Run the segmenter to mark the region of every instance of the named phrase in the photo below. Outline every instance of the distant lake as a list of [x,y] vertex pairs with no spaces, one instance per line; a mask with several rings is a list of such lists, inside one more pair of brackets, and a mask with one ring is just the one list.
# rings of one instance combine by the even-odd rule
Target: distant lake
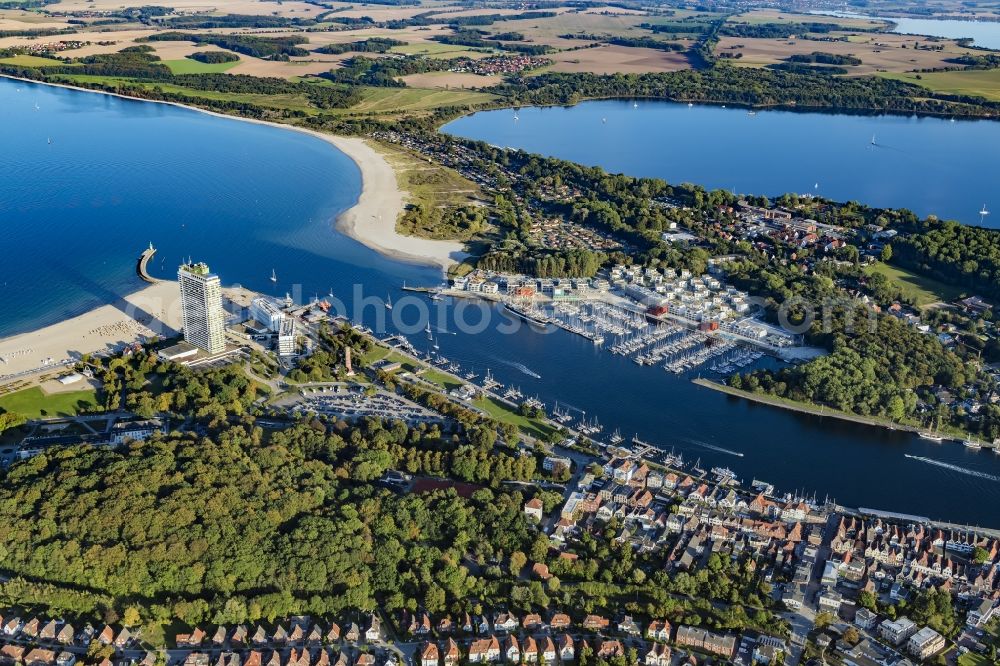
[[972,38],[976,46],[991,49],[1000,49],[1000,22],[980,21],[969,21],[942,19],[873,17],[865,15],[847,12],[812,12],[822,14],[851,18],[891,21],[897,25],[893,32],[900,34],[925,35],[953,39]]
[[[978,224],[982,204],[1000,209],[996,177],[1000,170],[1000,122],[886,115],[859,115],[768,110],[752,114],[743,109],[644,100],[630,101],[589,101],[570,107],[524,108],[515,113],[509,110],[487,111],[459,118],[443,127],[447,133],[484,141],[502,147],[518,148],[635,176],[658,177],[672,183],[688,182],[748,194],[780,195],[785,193],[814,194],[840,201],[855,200],[878,207],[906,207],[918,213]],[[996,227],[1000,220],[990,215],[985,224]]]

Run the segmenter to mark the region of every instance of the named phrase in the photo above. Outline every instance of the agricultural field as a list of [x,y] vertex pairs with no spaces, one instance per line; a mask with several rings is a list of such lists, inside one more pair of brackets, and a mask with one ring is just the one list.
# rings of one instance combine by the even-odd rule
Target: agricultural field
[[461,72],[431,72],[420,74],[414,74],[401,78],[408,86],[415,88],[473,89],[487,87],[499,84],[504,80],[500,75],[487,76]]
[[219,63],[205,63],[188,58],[184,58],[176,60],[167,60],[162,63],[168,66],[173,74],[189,74],[218,73],[225,72],[240,64],[238,61]]
[[768,23],[814,23],[833,24],[858,29],[885,28],[888,24],[884,21],[846,18],[808,14],[801,14],[768,9],[755,10],[734,16],[729,19],[729,23],[763,24]]
[[861,65],[846,67],[851,74],[861,75],[888,72],[902,73],[922,69],[929,69],[955,66],[950,60],[961,55],[976,53],[973,49],[962,47],[950,40],[881,33],[856,33],[846,41],[822,41],[818,39],[799,39],[791,38],[769,39],[722,36],[716,49],[717,53],[728,53],[741,56],[732,62],[738,66],[751,67],[761,67],[781,62],[794,54],[808,54],[819,52],[856,57],[863,61]]
[[591,72],[601,74],[624,73],[662,72],[677,71],[690,68],[690,64],[686,55],[680,52],[667,52],[654,49],[605,45],[594,48],[551,54],[545,56],[555,63],[538,71],[569,72]]
[[912,83],[923,86],[933,91],[954,94],[980,96],[991,100],[1000,101],[1000,68],[991,70],[971,70],[943,72],[882,74],[882,76]]
[[452,45],[435,42],[425,42],[423,43],[411,43],[404,46],[398,46],[391,49],[392,53],[421,56],[447,60],[461,57],[466,58],[481,59],[501,52],[491,49],[472,48],[459,45]]

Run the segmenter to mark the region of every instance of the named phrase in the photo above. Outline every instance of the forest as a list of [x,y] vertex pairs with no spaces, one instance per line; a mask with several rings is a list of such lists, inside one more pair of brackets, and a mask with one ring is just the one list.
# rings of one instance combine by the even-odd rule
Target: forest
[[1000,103],[977,97],[931,93],[923,87],[879,77],[834,77],[813,73],[787,72],[719,65],[712,68],[664,73],[604,75],[585,73],[546,73],[510,81],[487,89],[517,104],[571,104],[588,98],[641,97],[673,100],[762,106],[834,109],[939,114],[945,113],[960,116],[988,116],[1000,113]]
[[892,240],[892,263],[914,270],[947,283],[968,288],[970,292],[994,299],[1000,298],[1000,230],[933,220],[911,226],[913,233],[904,234]]

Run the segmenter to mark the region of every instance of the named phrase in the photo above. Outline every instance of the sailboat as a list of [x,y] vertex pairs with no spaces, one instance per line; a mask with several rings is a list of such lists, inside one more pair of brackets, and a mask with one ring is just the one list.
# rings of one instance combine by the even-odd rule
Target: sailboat
[[982,444],[975,440],[970,439],[966,439],[963,443],[965,447],[975,450],[978,450],[982,448]]
[[439,350],[439,345],[437,340],[433,340],[433,344],[432,347],[435,351]]
[[990,212],[987,208],[985,203],[979,213],[981,218],[981,224],[985,222],[985,217],[989,215]]
[[387,294],[387,299],[385,303],[385,308],[391,311],[393,307],[391,299],[391,295]]
[[945,438],[938,433],[938,427],[936,424],[932,431],[924,431],[917,433],[920,438],[938,443],[942,442]]
[[877,144],[876,139],[876,135],[873,134],[871,141],[871,145],[874,146],[878,145]]
[[427,334],[429,340],[433,338],[432,334],[432,330],[429,323],[428,323],[424,329]]
[[623,439],[618,429],[616,429],[613,434],[609,438],[612,444],[616,444],[620,443]]
[[270,278],[271,283],[276,283],[277,279],[276,274],[274,269],[272,269],[272,274]]

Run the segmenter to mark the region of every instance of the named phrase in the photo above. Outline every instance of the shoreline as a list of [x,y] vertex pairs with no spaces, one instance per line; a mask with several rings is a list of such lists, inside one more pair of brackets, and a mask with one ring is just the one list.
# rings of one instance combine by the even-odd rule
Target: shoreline
[[251,123],[304,133],[327,143],[344,154],[353,161],[361,173],[362,189],[356,202],[349,208],[339,213],[330,225],[336,230],[387,257],[407,263],[436,267],[444,273],[452,266],[461,262],[468,255],[462,242],[434,240],[402,235],[396,231],[396,223],[406,206],[406,193],[399,188],[395,172],[387,160],[372,147],[366,139],[329,134],[300,126],[232,115],[166,100],[151,100],[69,84],[41,81],[4,74],[0,74],[3,78],[21,82],[105,95],[133,101],[168,105],[224,119]]
[[[826,418],[832,418],[852,423],[894,431],[918,434],[926,429],[915,426],[893,423],[877,417],[870,417],[842,412],[821,406],[815,406],[808,404],[789,401],[764,394],[759,394],[734,388],[718,382],[698,377],[692,380],[693,384],[731,396],[747,400],[754,403],[799,413]],[[943,435],[945,442],[962,444],[962,440],[951,435]],[[983,443],[982,448],[987,449],[997,448],[991,444]]]
[[180,296],[176,281],[163,280],[81,314],[35,330],[0,338],[0,382],[8,382],[20,377],[26,379],[40,372],[59,372],[67,365],[78,361],[82,355],[117,350],[130,343],[147,341],[154,337],[170,337],[179,333],[181,326]]

